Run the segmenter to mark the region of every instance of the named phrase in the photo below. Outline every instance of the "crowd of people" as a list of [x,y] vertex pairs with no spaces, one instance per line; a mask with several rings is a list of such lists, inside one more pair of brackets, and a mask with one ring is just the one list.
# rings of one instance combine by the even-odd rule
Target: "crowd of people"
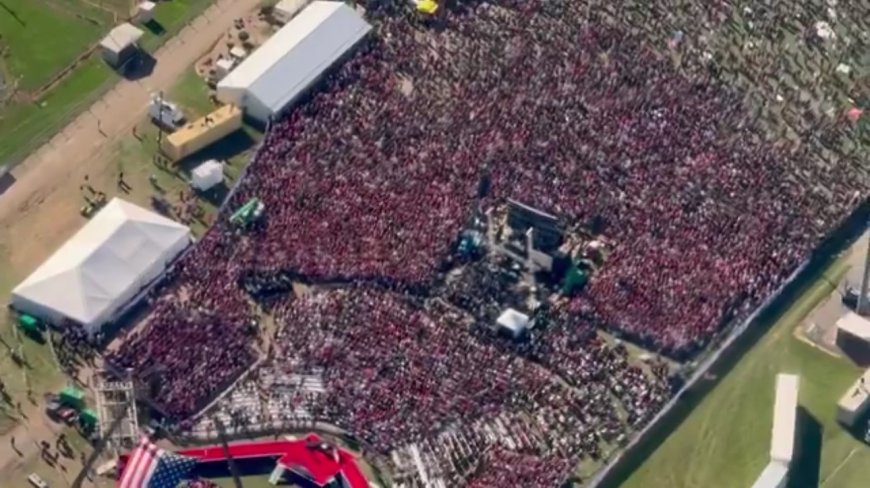
[[[666,354],[685,356],[706,345],[726,322],[741,317],[772,293],[812,250],[864,197],[863,181],[850,166],[826,167],[815,163],[809,150],[765,143],[737,93],[723,85],[715,69],[681,71],[636,33],[597,20],[577,2],[512,0],[492,3],[470,2],[438,19],[438,29],[428,29],[385,2],[367,14],[376,27],[373,37],[290,113],[274,121],[227,208],[194,249],[182,258],[153,300],[149,318],[108,358],[141,376],[159,373],[159,403],[179,419],[191,415],[256,360],[257,334],[251,297],[288,293],[291,277],[348,285],[344,289],[295,300],[276,300],[278,357],[323,370],[325,391],[312,413],[352,431],[383,454],[401,443],[429,437],[451,425],[514,408],[535,411],[555,372],[569,384],[562,392],[577,428],[570,456],[589,455],[600,440],[613,441],[654,414],[670,395],[665,366],[654,362],[648,371],[629,362],[625,348],[606,343],[594,330],[600,325]],[[439,282],[448,255],[476,206],[487,207],[514,197],[570,222],[595,222],[609,244],[608,257],[584,290],[569,302],[547,303],[541,330],[525,345],[508,345],[446,310],[433,311],[409,293]],[[519,485],[569,459],[495,453],[477,476],[481,487],[493,480]],[[263,221],[242,232],[226,215],[255,196],[266,205]],[[460,291],[449,300],[481,321],[497,309]],[[511,296],[512,290],[495,286],[480,293]],[[516,455],[514,469],[488,469]],[[391,286],[398,294],[382,292],[361,283]]]
[[558,16],[545,15],[546,6],[531,3],[521,12],[485,4],[444,19],[445,29],[424,35],[403,17],[382,17],[373,44],[344,65],[310,101],[275,123],[236,200],[257,196],[267,202],[269,226],[250,247],[251,266],[264,270],[293,269],[306,276],[336,279],[376,277],[403,282],[431,281],[470,212],[483,169],[492,177],[491,191],[483,203],[514,197],[573,221],[600,220],[615,249],[583,298],[602,322],[652,347],[672,353],[693,352],[722,327],[724,318],[740,315],[771,293],[850,209],[859,180],[820,178],[827,191],[807,191],[804,177],[819,170],[805,153],[788,153],[757,138],[738,96],[719,84],[714,76],[687,78],[639,39],[617,29],[584,22],[582,6],[562,5]]
[[563,459],[549,459],[534,455],[518,453],[502,448],[495,448],[487,453],[481,463],[481,467],[468,481],[467,488],[488,488],[506,486],[551,487],[561,486],[565,479],[565,473],[570,471],[575,467],[572,463]]
[[[669,394],[660,377],[632,368],[621,351],[600,343],[583,357],[589,362],[573,364],[571,388],[548,370],[522,356],[503,351],[498,345],[476,339],[470,332],[469,316],[448,306],[420,303],[417,298],[365,287],[351,287],[290,300],[276,309],[276,319],[282,328],[277,340],[275,361],[291,363],[301,370],[322,368],[324,393],[309,407],[316,418],[323,419],[354,433],[375,451],[384,455],[404,444],[435,438],[444,429],[467,429],[479,421],[520,412],[536,419],[537,430],[545,432],[552,455],[562,462],[580,457],[599,458],[601,442],[622,443],[630,429],[649,417]],[[589,344],[577,342],[573,347],[586,350]]]
[[468,339],[461,324],[449,325],[433,319],[421,308],[405,303],[397,296],[364,288],[336,291],[290,302],[277,310],[277,319],[282,327],[278,340],[278,352],[289,361],[298,362],[302,369],[323,368],[323,379],[326,391],[314,416],[329,419],[366,440],[380,452],[387,453],[391,447],[413,440],[427,438],[461,418],[472,419],[496,412],[505,404],[521,404],[530,393],[541,389],[548,379],[542,371],[498,353],[496,349]]
[[184,309],[171,302],[165,301],[157,305],[149,317],[148,322],[127,337],[119,349],[108,353],[105,359],[112,365],[123,370],[129,369],[140,379],[153,386],[152,396],[167,414],[178,419],[183,419],[197,411],[224,389],[255,361],[256,355],[253,347],[257,336],[257,326],[244,314],[234,314],[227,310],[214,312],[203,309]]

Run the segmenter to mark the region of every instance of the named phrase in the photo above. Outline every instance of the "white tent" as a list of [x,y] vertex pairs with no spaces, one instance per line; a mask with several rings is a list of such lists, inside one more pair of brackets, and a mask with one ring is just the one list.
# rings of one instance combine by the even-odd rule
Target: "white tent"
[[752,488],[782,488],[785,486],[788,479],[789,467],[785,464],[772,460],[762,472],[759,477],[752,486]]
[[522,336],[529,328],[530,324],[530,320],[528,315],[519,312],[512,308],[508,308],[498,317],[497,322],[498,326],[515,338]]
[[219,161],[212,159],[197,166],[192,172],[192,177],[191,186],[200,191],[205,191],[223,182],[224,178],[222,165]]
[[272,116],[283,110],[368,33],[372,27],[351,7],[341,2],[315,1],[298,14],[219,82],[217,86],[217,98],[223,102],[241,107],[249,117],[265,123]]
[[770,459],[787,465],[791,462],[794,452],[799,386],[799,376],[790,374],[777,374],[776,385]]
[[67,318],[81,324],[90,333],[97,332],[101,326],[108,322],[151,281],[160,275],[171,261],[190,243],[191,237],[188,228],[171,220],[122,200],[115,198],[26,279],[13,290],[11,304],[16,309],[56,324]]
[[104,37],[100,43],[103,57],[109,64],[116,67],[124,63],[132,54],[135,50],[136,44],[144,34],[142,30],[129,23],[123,23],[114,28]]
[[840,318],[837,322],[838,333],[846,333],[857,339],[870,343],[870,320],[853,312],[849,311]]

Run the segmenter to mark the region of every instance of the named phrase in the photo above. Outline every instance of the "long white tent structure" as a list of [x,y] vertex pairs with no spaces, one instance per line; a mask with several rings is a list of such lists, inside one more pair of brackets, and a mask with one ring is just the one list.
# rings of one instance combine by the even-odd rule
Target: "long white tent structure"
[[795,436],[797,424],[797,415],[799,384],[799,376],[791,374],[778,374],[776,380],[775,401],[770,456],[770,460],[789,465],[794,454]]
[[287,107],[328,69],[368,34],[372,27],[351,7],[342,2],[324,1],[314,1],[283,27],[218,83],[216,96],[223,102],[241,107],[247,116],[264,123],[272,116],[279,113]]
[[115,198],[27,278],[13,290],[11,304],[16,310],[33,315],[55,324],[67,319],[80,324],[92,335],[110,320],[150,282],[159,276],[173,259],[191,243],[190,230],[181,224],[120,199]]

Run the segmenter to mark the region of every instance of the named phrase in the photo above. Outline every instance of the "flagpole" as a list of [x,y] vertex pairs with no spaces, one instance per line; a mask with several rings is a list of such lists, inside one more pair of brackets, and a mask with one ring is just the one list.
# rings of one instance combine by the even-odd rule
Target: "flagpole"
[[70,486],[73,488],[80,488],[84,480],[87,476],[92,466],[101,455],[107,446],[108,442],[115,430],[119,427],[121,422],[126,416],[127,410],[125,409],[122,414],[115,418],[109,428],[96,444],[94,450],[86,460],[83,467]]
[[231,455],[225,434],[224,425],[216,415],[211,418],[215,425],[224,453],[229,465],[230,470],[234,480],[235,488],[243,488],[239,474],[234,460]]

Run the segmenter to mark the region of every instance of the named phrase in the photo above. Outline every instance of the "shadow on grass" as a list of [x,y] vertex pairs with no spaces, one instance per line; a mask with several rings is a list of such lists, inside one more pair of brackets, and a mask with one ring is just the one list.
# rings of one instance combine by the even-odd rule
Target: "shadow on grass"
[[797,426],[795,444],[795,456],[791,464],[787,488],[815,488],[819,486],[820,476],[820,468],[822,449],[823,425],[804,406],[799,406],[797,410]]
[[124,65],[122,72],[123,77],[130,81],[136,81],[147,77],[151,75],[157,62],[155,58],[145,51],[140,51]]
[[151,33],[156,36],[160,36],[166,33],[166,30],[162,24],[155,20],[152,19],[142,25]]
[[10,173],[6,173],[4,174],[0,174],[0,196],[13,185],[16,181],[15,177]]
[[229,193],[230,189],[225,182],[222,182],[206,191],[198,191],[197,194],[200,198],[206,201],[214,207],[219,207],[223,202]]
[[191,171],[200,164],[205,161],[213,159],[226,162],[238,155],[253,148],[257,141],[244,129],[240,129],[190,156],[178,162],[177,166],[180,172],[188,179],[190,179]]

